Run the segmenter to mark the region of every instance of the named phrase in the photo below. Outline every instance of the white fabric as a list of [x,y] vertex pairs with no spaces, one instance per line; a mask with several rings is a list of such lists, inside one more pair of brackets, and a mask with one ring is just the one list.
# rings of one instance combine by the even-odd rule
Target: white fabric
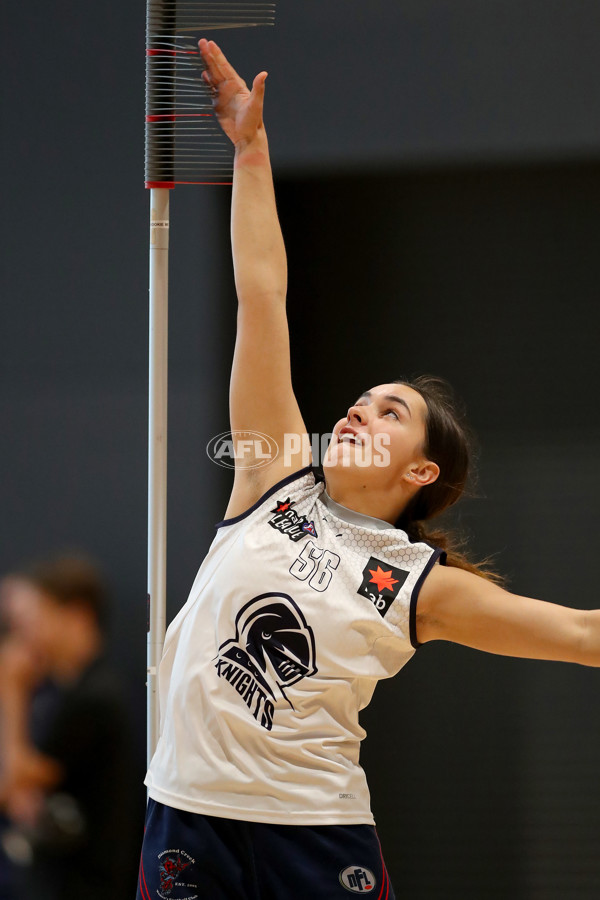
[[150,796],[161,803],[187,811],[250,821],[302,825],[373,823],[366,779],[359,762],[359,746],[365,735],[357,716],[370,700],[377,680],[394,675],[414,654],[409,631],[411,596],[414,604],[420,582],[440,553],[425,543],[411,543],[404,532],[378,520],[349,511],[330,500],[311,472],[304,470],[276,486],[247,513],[222,524],[194,582],[189,599],[168,629],[159,675],[162,733],[146,779]]

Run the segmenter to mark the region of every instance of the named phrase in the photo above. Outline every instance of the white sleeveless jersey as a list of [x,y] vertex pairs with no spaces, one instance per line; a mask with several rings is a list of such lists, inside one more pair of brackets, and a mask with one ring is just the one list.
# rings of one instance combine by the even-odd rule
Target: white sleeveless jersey
[[377,680],[396,674],[416,652],[415,611],[419,587],[441,553],[425,543],[411,543],[404,532],[384,522],[343,508],[330,499],[308,468],[281,481],[244,514],[219,524],[217,535],[197,575],[188,600],[168,629],[159,675],[161,736],[146,778],[150,797],[166,805],[195,813],[259,822],[307,825],[373,823],[367,782],[359,761],[359,746],[366,733],[359,724],[359,711],[369,703]]

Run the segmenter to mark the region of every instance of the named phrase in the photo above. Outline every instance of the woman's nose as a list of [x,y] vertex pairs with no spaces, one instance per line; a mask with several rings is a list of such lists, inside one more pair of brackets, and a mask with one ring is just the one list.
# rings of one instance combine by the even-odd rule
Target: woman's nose
[[365,412],[363,407],[353,406],[349,408],[347,415],[349,425],[353,421],[363,424],[366,420]]

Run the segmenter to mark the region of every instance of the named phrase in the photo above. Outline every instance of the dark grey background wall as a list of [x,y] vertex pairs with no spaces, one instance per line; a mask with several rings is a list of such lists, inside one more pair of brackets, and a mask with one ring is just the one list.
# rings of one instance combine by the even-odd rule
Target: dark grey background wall
[[[245,75],[269,68],[268,118],[289,257],[295,383],[311,431],[327,431],[358,389],[403,372],[431,370],[449,377],[465,400],[482,443],[479,498],[465,502],[459,517],[479,555],[494,553],[515,591],[577,606],[596,606],[594,544],[598,496],[597,237],[600,222],[599,9],[595,2],[551,0],[432,0],[359,3],[355,0],[281,0],[277,29],[224,35],[224,45]],[[83,547],[103,561],[115,598],[113,650],[133,688],[142,728],[145,639],[146,543],[147,196],[142,185],[144,4],[34,2],[6,7],[2,32],[3,222],[0,390],[2,431],[0,573],[31,557],[72,546]],[[489,658],[459,647],[425,647],[396,682],[384,685],[365,719],[370,735],[363,749],[387,857],[397,886],[409,897],[596,898],[600,887],[597,759],[600,735],[593,715],[598,673],[571,666]],[[177,189],[172,196],[169,571],[169,615],[182,604],[226,501],[228,479],[205,459],[206,440],[227,426],[227,379],[235,305],[228,250],[227,189]]]
[[[595,410],[600,381],[596,357],[600,265],[596,248],[600,202],[600,165],[559,165],[426,170],[334,178],[285,179],[277,188],[290,257],[290,322],[294,339],[294,376],[301,407],[309,410],[308,430],[325,431],[365,387],[423,371],[448,377],[465,400],[480,441],[480,482],[449,522],[470,536],[473,553],[480,559],[490,555],[515,592],[573,606],[596,607],[594,541],[599,485],[600,430]],[[600,826],[600,793],[594,760],[600,748],[600,729],[593,713],[599,672],[570,665],[494,657],[450,645],[424,646],[396,680],[381,686],[363,719],[368,732],[362,758],[371,778],[373,801],[393,879],[412,898],[568,898],[577,890],[590,899],[600,890],[600,870],[596,850]]]

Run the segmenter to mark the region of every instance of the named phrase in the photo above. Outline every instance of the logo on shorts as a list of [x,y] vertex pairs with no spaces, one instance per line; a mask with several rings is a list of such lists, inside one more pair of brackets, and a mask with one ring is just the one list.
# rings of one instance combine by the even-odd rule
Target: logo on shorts
[[357,592],[371,601],[381,616],[385,616],[391,604],[398,594],[400,589],[410,573],[393,566],[374,557],[370,557],[363,571],[363,580]]
[[179,849],[168,849],[158,855],[159,869],[159,877],[160,883],[156,894],[163,900],[198,900],[197,885],[188,883],[180,877],[187,868],[195,863],[194,859],[184,851]]
[[272,518],[268,520],[268,524],[275,529],[287,535],[289,539],[295,542],[310,534],[314,537],[318,537],[314,523],[314,521],[309,521],[306,516],[300,515],[295,511],[291,509],[295,501],[290,501],[289,497],[284,501],[277,501],[276,509],[270,510],[274,514]]
[[349,891],[355,893],[362,893],[369,892],[375,889],[376,885],[376,880],[374,875],[369,869],[359,866],[351,865],[342,870],[339,875],[339,880],[343,887]]

